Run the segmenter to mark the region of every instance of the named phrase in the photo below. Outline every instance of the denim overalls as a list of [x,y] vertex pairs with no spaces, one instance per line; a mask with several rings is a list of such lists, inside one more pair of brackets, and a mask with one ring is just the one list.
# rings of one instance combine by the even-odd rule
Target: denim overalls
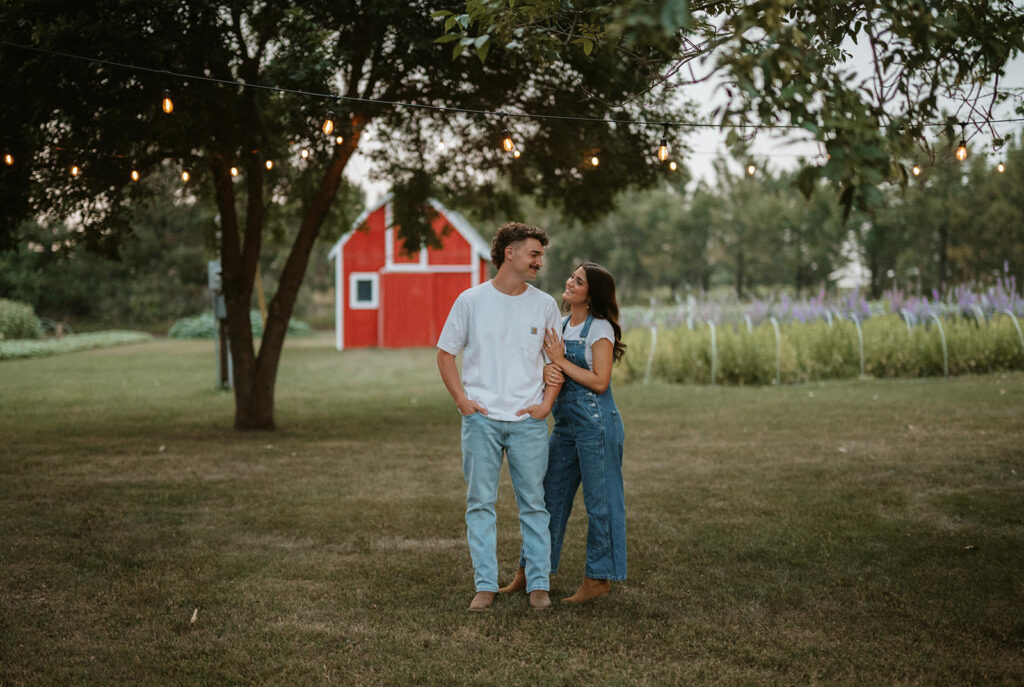
[[[625,509],[622,469],[624,428],[610,388],[599,394],[566,377],[552,410],[555,422],[549,441],[549,461],[544,483],[546,507],[550,514],[551,552],[551,574],[557,572],[563,539],[577,489],[582,481],[584,501],[589,520],[587,535],[585,576],[593,579],[622,580],[627,576],[626,553]],[[594,316],[588,316],[577,341],[565,341],[565,358],[579,367],[590,370],[585,357],[586,341]],[[567,316],[562,325],[563,336],[569,320]]]

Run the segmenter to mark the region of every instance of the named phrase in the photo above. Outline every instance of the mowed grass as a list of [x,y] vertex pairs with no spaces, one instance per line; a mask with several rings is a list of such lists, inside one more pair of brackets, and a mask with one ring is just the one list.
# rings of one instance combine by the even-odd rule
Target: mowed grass
[[[432,350],[335,352],[326,336],[288,343],[278,379],[276,432],[233,432],[233,397],[214,388],[213,346],[208,342],[166,341],[0,364],[0,684],[506,685],[823,684],[1022,684],[1024,670],[1024,373],[918,380],[865,380],[770,388],[619,385],[614,389],[628,430],[625,455],[630,577],[593,605],[532,613],[523,595],[499,599],[491,613],[468,614],[473,575],[464,536],[459,418],[437,375]],[[586,514],[578,498],[559,573],[551,579],[555,597],[573,592],[583,573]],[[505,470],[499,501],[499,551],[504,583],[513,573],[519,542],[514,496]]]

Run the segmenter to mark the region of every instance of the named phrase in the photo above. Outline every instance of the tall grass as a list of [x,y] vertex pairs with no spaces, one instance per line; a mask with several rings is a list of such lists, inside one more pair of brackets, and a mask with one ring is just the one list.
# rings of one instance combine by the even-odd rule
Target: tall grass
[[[713,348],[711,327],[705,323],[691,329],[686,326],[658,330],[650,378],[676,383],[709,384],[714,361],[716,383],[745,385],[774,383],[777,376],[783,384],[855,377],[860,373],[860,346],[856,322],[836,319],[831,323],[821,320],[805,323],[791,321],[779,325],[779,340],[770,322],[750,328],[739,323],[715,327]],[[942,318],[941,329],[933,320],[911,328],[897,315],[874,316],[862,323],[865,374],[877,377],[918,377],[943,375],[947,366],[950,375],[1024,369],[1024,346],[1011,318],[1005,315],[982,321],[966,317]],[[650,329],[633,329],[624,335],[630,354],[616,372],[616,380],[626,382],[645,378],[652,339]],[[943,354],[943,337],[946,344],[946,359]]]

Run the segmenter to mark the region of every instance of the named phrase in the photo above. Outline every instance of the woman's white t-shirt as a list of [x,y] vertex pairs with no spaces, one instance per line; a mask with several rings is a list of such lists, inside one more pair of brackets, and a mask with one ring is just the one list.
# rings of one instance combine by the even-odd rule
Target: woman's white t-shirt
[[[588,369],[593,370],[593,361],[592,348],[593,344],[602,339],[607,339],[614,345],[615,340],[614,333],[611,323],[607,320],[594,317],[585,342],[585,357]],[[564,341],[578,341],[582,340],[580,335],[585,324],[586,319],[578,325],[574,326],[567,324],[562,337]]]

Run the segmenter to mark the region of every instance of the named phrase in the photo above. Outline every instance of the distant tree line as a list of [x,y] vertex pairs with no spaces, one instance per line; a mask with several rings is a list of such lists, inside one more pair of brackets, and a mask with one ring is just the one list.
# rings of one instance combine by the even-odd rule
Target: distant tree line
[[[1024,275],[1024,154],[1019,141],[1011,140],[1004,151],[1005,172],[995,171],[995,156],[974,155],[963,164],[952,160],[928,165],[906,186],[886,189],[884,206],[870,215],[855,211],[845,222],[834,192],[822,181],[809,200],[794,186],[794,175],[761,160],[754,176],[719,163],[715,182],[691,182],[684,169],[655,189],[625,192],[618,209],[591,223],[568,220],[557,210],[524,204],[522,219],[547,228],[553,238],[539,285],[558,294],[563,279],[581,259],[606,264],[616,277],[623,302],[637,302],[655,293],[675,296],[727,286],[742,298],[758,290],[784,288],[798,293],[836,288],[837,273],[854,254],[870,275],[869,295],[876,298],[891,287],[925,293],[958,283],[988,283],[998,274]],[[208,308],[206,261],[216,255],[216,209],[210,198],[181,198],[177,204],[141,203],[134,209],[132,238],[122,245],[120,259],[109,259],[72,247],[73,223],[28,223],[23,227],[19,250],[0,254],[0,297],[29,302],[43,318],[152,328]],[[348,228],[351,218],[348,212],[325,230],[308,273],[300,311],[310,292],[328,290],[334,283],[325,253],[329,244]],[[271,284],[284,259],[283,243],[261,259],[264,277]],[[272,211],[271,228],[290,224],[296,211],[286,199]],[[179,180],[169,173],[150,182],[165,185],[163,192],[173,198]],[[356,210],[362,201],[358,188],[345,186],[346,205]],[[500,220],[476,218],[473,223],[488,237]]]
[[[740,298],[754,290],[781,288],[801,292],[835,288],[840,270],[855,258],[870,274],[869,295],[876,298],[893,286],[924,293],[961,283],[988,284],[999,274],[1024,275],[1024,154],[1019,141],[1012,140],[996,155],[975,154],[962,164],[951,158],[922,166],[906,187],[894,186],[883,189],[884,203],[870,215],[855,211],[844,222],[842,209],[831,189],[820,181],[809,200],[796,188],[794,172],[775,170],[768,160],[759,161],[755,175],[730,170],[724,163],[718,164],[716,182],[689,183],[685,175],[656,189],[626,193],[616,210],[594,223],[569,222],[540,209],[535,223],[548,225],[554,238],[541,284],[555,292],[576,263],[585,258],[603,263],[616,275],[622,299],[635,301],[666,288],[675,296],[728,284]],[[996,171],[997,160],[1006,163],[1004,172]]]

